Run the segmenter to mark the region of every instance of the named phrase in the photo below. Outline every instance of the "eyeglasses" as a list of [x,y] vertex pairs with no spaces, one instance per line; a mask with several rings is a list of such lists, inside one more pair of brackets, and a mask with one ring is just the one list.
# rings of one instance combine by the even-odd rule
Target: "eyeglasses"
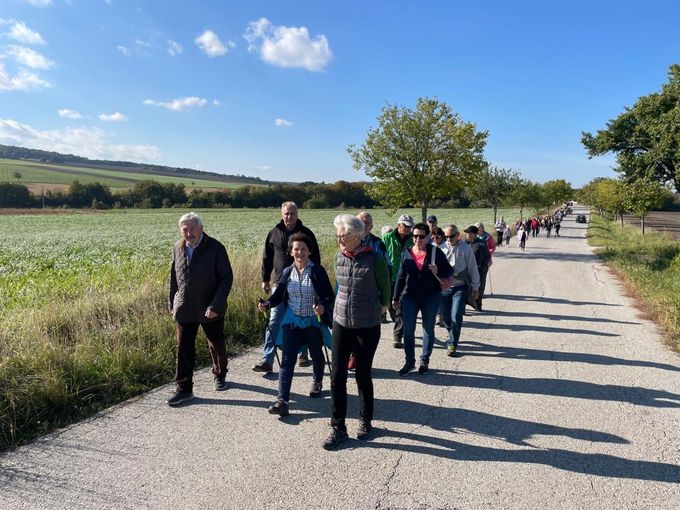
[[348,233],[344,233],[346,234],[336,235],[336,238],[338,241],[346,239],[349,236],[356,235],[354,234]]
[[443,236],[447,239],[454,239],[460,235],[461,234],[457,233],[452,235],[447,236]]
[[425,235],[413,234],[412,238],[413,237],[415,239],[424,239],[428,236]]
[[433,235],[432,237],[435,239],[440,239],[443,237],[439,235]]

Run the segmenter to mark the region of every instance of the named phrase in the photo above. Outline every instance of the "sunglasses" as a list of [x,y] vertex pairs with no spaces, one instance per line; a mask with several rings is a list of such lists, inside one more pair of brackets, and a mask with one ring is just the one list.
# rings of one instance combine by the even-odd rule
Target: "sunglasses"
[[459,233],[457,233],[455,234],[447,236],[443,236],[447,239],[454,239],[459,236]]
[[428,236],[425,235],[413,234],[412,238],[413,237],[415,239],[424,239]]

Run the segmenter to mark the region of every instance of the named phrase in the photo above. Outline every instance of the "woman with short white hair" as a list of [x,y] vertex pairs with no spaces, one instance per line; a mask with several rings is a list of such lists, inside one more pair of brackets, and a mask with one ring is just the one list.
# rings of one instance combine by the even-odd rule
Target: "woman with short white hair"
[[380,337],[380,325],[383,310],[387,307],[390,297],[390,284],[387,264],[384,257],[376,253],[372,247],[362,244],[365,228],[360,218],[347,214],[340,214],[334,220],[339,250],[335,259],[337,290],[333,316],[333,326],[331,384],[332,407],[331,432],[322,444],[325,449],[331,450],[348,439],[346,427],[348,359],[353,351],[356,357],[355,378],[357,383],[360,406],[357,439],[367,439],[371,433],[374,401],[371,373],[373,359]]

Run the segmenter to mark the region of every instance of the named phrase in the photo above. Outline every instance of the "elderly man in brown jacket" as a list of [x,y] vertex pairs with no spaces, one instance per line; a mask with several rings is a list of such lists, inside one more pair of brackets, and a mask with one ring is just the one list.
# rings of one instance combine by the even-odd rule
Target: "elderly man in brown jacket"
[[169,310],[176,322],[177,338],[176,393],[166,402],[172,407],[193,399],[193,373],[196,355],[195,340],[200,325],[207,336],[212,362],[216,391],[226,390],[227,358],[224,333],[224,319],[227,298],[233,282],[233,274],[225,247],[215,239],[203,232],[203,224],[200,216],[194,213],[187,213],[179,219],[180,240],[174,245],[170,275]]

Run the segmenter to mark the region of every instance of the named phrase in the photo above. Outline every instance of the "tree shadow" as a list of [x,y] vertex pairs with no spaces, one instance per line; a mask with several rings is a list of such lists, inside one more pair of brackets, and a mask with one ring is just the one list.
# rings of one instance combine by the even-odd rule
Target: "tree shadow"
[[464,327],[477,329],[494,330],[509,330],[515,332],[522,332],[533,331],[549,333],[585,335],[604,337],[617,337],[621,336],[618,334],[595,330],[541,326],[523,323],[517,324],[482,323],[469,321],[464,323]]
[[[499,310],[494,310],[493,315],[497,317],[509,317],[532,318],[540,318],[552,321],[565,321],[588,322],[635,325],[639,325],[641,322],[627,321],[623,321],[599,317],[576,316],[570,315],[564,315],[530,312]],[[495,298],[496,295],[488,297]]]
[[584,363],[589,364],[611,366],[627,366],[653,368],[671,371],[680,371],[680,367],[674,365],[634,359],[624,359],[597,354],[570,352],[563,352],[494,345],[476,341],[465,341],[460,343],[459,350],[462,355],[469,356],[528,360]]
[[577,301],[560,298],[555,298],[543,296],[510,295],[508,294],[494,294],[491,298],[496,299],[515,301],[525,301],[536,302],[544,304],[548,303],[553,304],[561,304],[577,306],[614,306],[619,307],[623,305],[603,302],[581,301]]

